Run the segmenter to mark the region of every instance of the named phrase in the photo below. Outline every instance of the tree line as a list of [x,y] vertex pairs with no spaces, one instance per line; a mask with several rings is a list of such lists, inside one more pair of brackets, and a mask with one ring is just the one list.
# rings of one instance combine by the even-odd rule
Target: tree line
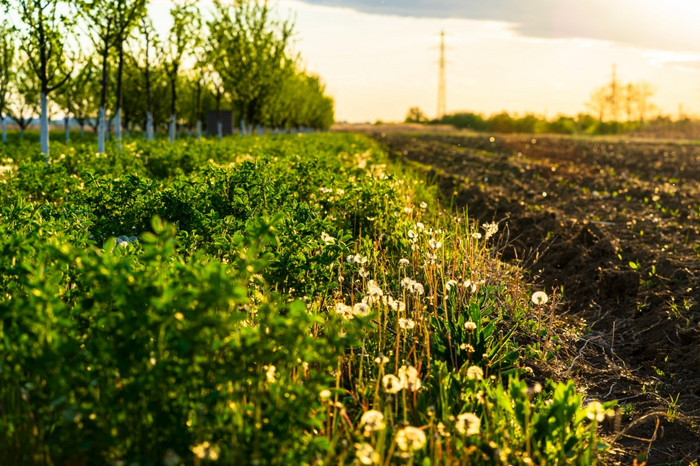
[[538,133],[573,134],[615,134],[641,130],[647,128],[657,130],[661,128],[668,133],[670,125],[682,129],[690,124],[687,116],[680,115],[675,123],[669,117],[660,115],[658,108],[651,100],[655,92],[654,87],[645,81],[623,83],[618,80],[615,65],[611,77],[607,84],[595,88],[585,105],[589,113],[582,112],[574,116],[560,115],[553,119],[549,119],[532,114],[512,115],[505,111],[487,116],[478,113],[465,111],[447,114],[437,119],[430,120],[418,106],[409,108],[404,121],[408,123],[441,124],[451,125],[459,129],[505,133]]
[[19,126],[21,135],[39,114],[41,148],[48,160],[49,149],[48,126],[51,115],[64,114],[67,138],[70,117],[79,124],[82,134],[90,126],[97,133],[98,152],[105,152],[105,140],[113,127],[115,140],[121,141],[124,132],[142,131],[151,140],[158,129],[165,130],[172,141],[182,128],[200,135],[207,110],[231,110],[243,134],[261,126],[284,129],[299,127],[326,129],[333,123],[334,105],[320,77],[305,70],[298,55],[292,52],[293,21],[280,18],[266,1],[246,1],[230,2],[215,0],[205,20],[196,0],[173,0],[170,12],[172,25],[165,35],[157,31],[149,14],[148,0],[0,0],[0,9],[6,19],[0,21],[0,120],[2,124],[3,142],[7,140],[5,121],[7,115]]

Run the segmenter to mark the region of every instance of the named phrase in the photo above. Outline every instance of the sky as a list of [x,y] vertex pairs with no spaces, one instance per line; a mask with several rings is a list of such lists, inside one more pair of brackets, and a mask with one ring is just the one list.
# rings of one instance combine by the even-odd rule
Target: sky
[[[551,118],[559,114],[574,114],[586,110],[586,103],[594,89],[610,81],[614,64],[620,83],[648,82],[656,91],[651,100],[664,113],[676,117],[679,113],[700,116],[700,17],[700,1],[694,0],[393,0],[276,0],[279,16],[295,18],[294,50],[299,52],[308,71],[319,73],[335,100],[336,120],[353,122],[402,121],[410,107],[418,106],[431,118],[437,111],[440,32],[444,30],[447,62],[445,71],[447,112],[472,111],[488,115],[505,110],[517,114],[533,113]],[[154,0],[156,10],[169,2]]]

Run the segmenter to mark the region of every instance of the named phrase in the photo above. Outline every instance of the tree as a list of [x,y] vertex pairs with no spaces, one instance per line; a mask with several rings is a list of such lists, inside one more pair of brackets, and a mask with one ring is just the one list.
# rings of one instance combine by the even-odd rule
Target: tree
[[648,113],[652,111],[656,107],[650,101],[650,99],[655,93],[653,86],[646,82],[642,81],[636,85],[636,104],[639,122],[643,124],[646,120]]
[[11,96],[10,103],[8,109],[10,116],[20,128],[20,139],[23,138],[25,129],[31,124],[35,116],[40,110],[40,102],[41,84],[28,59],[21,62],[17,67],[12,85]]
[[139,18],[145,16],[146,10],[146,0],[133,0],[131,4],[128,1],[122,0],[117,1],[116,16],[116,29],[120,32],[115,38],[115,46],[118,58],[116,84],[116,110],[115,114],[116,122],[116,139],[121,145],[121,139],[122,121],[121,117],[122,107],[122,91],[123,77],[124,55],[124,44],[131,28],[137,23]]
[[162,50],[159,43],[157,35],[150,18],[146,16],[140,18],[139,27],[140,36],[143,46],[140,50],[132,54],[135,63],[135,67],[139,69],[143,82],[143,93],[145,97],[145,135],[148,140],[153,140],[154,136],[154,131],[152,89],[152,69],[151,52],[154,51],[157,59],[162,56]]
[[8,99],[10,91],[10,85],[13,79],[14,69],[15,47],[15,39],[13,31],[4,20],[0,25],[0,124],[2,128],[2,139],[3,143],[7,143],[6,118],[5,113],[8,107]]
[[[81,13],[87,22],[91,32],[96,51],[101,59],[100,99],[99,104],[98,127],[98,153],[105,153],[106,110],[107,98],[109,53],[112,48],[123,49],[123,43],[126,38],[126,34],[145,6],[145,0],[82,0],[81,5]],[[121,93],[120,82],[118,83],[119,91],[117,97],[117,108],[120,108]],[[120,80],[119,74],[122,70],[118,70],[118,80]]]
[[325,87],[319,76],[299,69],[296,63],[290,62],[285,66],[282,84],[277,93],[270,99],[265,107],[263,123],[272,127],[290,129],[295,126],[300,126],[317,129],[328,129],[334,121],[334,104],[332,99],[325,95]]
[[66,44],[68,38],[72,32],[73,24],[69,16],[71,3],[58,0],[49,1],[43,0],[17,0],[18,14],[25,27],[19,27],[21,38],[20,47],[28,57],[28,63],[40,82],[40,131],[41,151],[45,155],[47,166],[49,162],[49,142],[48,95],[66,83],[70,76],[71,64],[67,56]]
[[424,112],[418,107],[414,107],[410,107],[405,118],[405,123],[427,123],[428,119]]
[[603,122],[609,103],[609,99],[606,85],[595,89],[586,105],[598,118],[598,120],[601,124]]
[[178,74],[185,54],[199,44],[202,23],[196,0],[182,0],[170,11],[173,22],[166,48],[167,73],[171,90],[171,105],[170,140],[175,141],[176,124]]
[[99,94],[99,66],[96,62],[96,58],[94,55],[81,58],[82,67],[78,68],[74,75],[56,95],[56,101],[66,110],[66,119],[71,113],[80,126],[81,138],[84,137],[84,130],[88,120],[94,117],[99,110],[97,97]]
[[214,51],[213,64],[223,83],[224,88],[239,111],[241,119],[241,132],[245,133],[246,122],[251,125],[262,122],[264,108],[268,100],[276,95],[283,82],[285,62],[289,60],[286,51],[294,26],[289,20],[281,21],[272,18],[272,13],[266,2],[236,2],[232,5],[225,4],[220,0],[214,0],[214,18],[209,24],[212,47]]

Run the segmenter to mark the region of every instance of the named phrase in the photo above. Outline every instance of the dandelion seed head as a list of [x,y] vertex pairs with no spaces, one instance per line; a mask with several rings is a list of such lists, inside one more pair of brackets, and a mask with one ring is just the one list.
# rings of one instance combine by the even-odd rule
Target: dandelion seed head
[[399,378],[392,374],[388,374],[383,376],[382,380],[382,384],[386,392],[391,394],[395,394],[399,392],[399,391],[403,389],[403,384]]
[[481,423],[480,418],[473,413],[462,413],[457,416],[457,420],[455,424],[456,431],[461,434],[467,436],[479,435]]
[[378,365],[382,366],[389,362],[389,358],[387,357],[382,353],[380,353],[375,359],[375,363]]
[[415,321],[411,319],[403,318],[399,318],[398,324],[399,323],[399,328],[406,330],[410,330],[414,328],[415,326]]
[[481,226],[485,230],[484,239],[487,240],[498,232],[498,224],[494,222],[490,223],[485,223]]
[[369,410],[364,413],[361,418],[360,424],[364,426],[365,432],[373,432],[382,430],[385,428],[384,417],[383,413],[376,410]]
[[611,410],[606,410],[603,405],[603,404],[598,401],[592,401],[587,405],[586,410],[586,415],[588,419],[593,420],[600,422],[604,421],[605,417],[615,413]]
[[410,365],[403,365],[398,372],[399,378],[403,387],[409,391],[416,391],[420,389],[422,385],[419,375],[418,370],[414,367]]
[[357,458],[361,464],[366,465],[371,465],[379,463],[380,459],[379,455],[370,444],[364,442],[355,444],[356,454]]
[[426,434],[420,429],[412,426],[408,426],[399,430],[396,435],[395,441],[400,450],[406,452],[410,452],[422,449],[426,443]]
[[361,316],[363,317],[368,315],[369,313],[369,309],[370,309],[368,304],[361,302],[355,304],[352,309],[352,313],[356,316]]
[[478,366],[470,366],[467,370],[467,378],[471,380],[482,380],[484,374],[482,369]]
[[429,246],[433,249],[438,249],[442,246],[442,242],[436,240],[431,238],[428,242]]
[[536,305],[542,305],[548,302],[548,297],[546,293],[541,291],[534,292],[531,298],[532,302]]

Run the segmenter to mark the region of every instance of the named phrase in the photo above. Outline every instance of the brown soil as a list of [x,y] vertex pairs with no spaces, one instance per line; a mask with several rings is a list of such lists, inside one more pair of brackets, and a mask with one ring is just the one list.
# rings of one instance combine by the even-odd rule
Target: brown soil
[[[436,133],[414,134],[385,132],[373,134],[392,154],[436,177],[443,192],[458,207],[467,207],[471,219],[498,221],[508,237],[501,252],[506,260],[518,260],[531,270],[531,278],[537,287],[559,295],[557,310],[585,331],[567,344],[562,338],[558,370],[551,363],[538,369],[542,375],[555,378],[574,378],[589,398],[618,401],[620,413],[607,429],[608,441],[615,441],[605,464],[630,464],[640,452],[648,453],[648,464],[686,464],[700,458],[700,214],[700,146],[688,143],[557,137],[452,134]],[[678,414],[669,417],[675,403]]]

